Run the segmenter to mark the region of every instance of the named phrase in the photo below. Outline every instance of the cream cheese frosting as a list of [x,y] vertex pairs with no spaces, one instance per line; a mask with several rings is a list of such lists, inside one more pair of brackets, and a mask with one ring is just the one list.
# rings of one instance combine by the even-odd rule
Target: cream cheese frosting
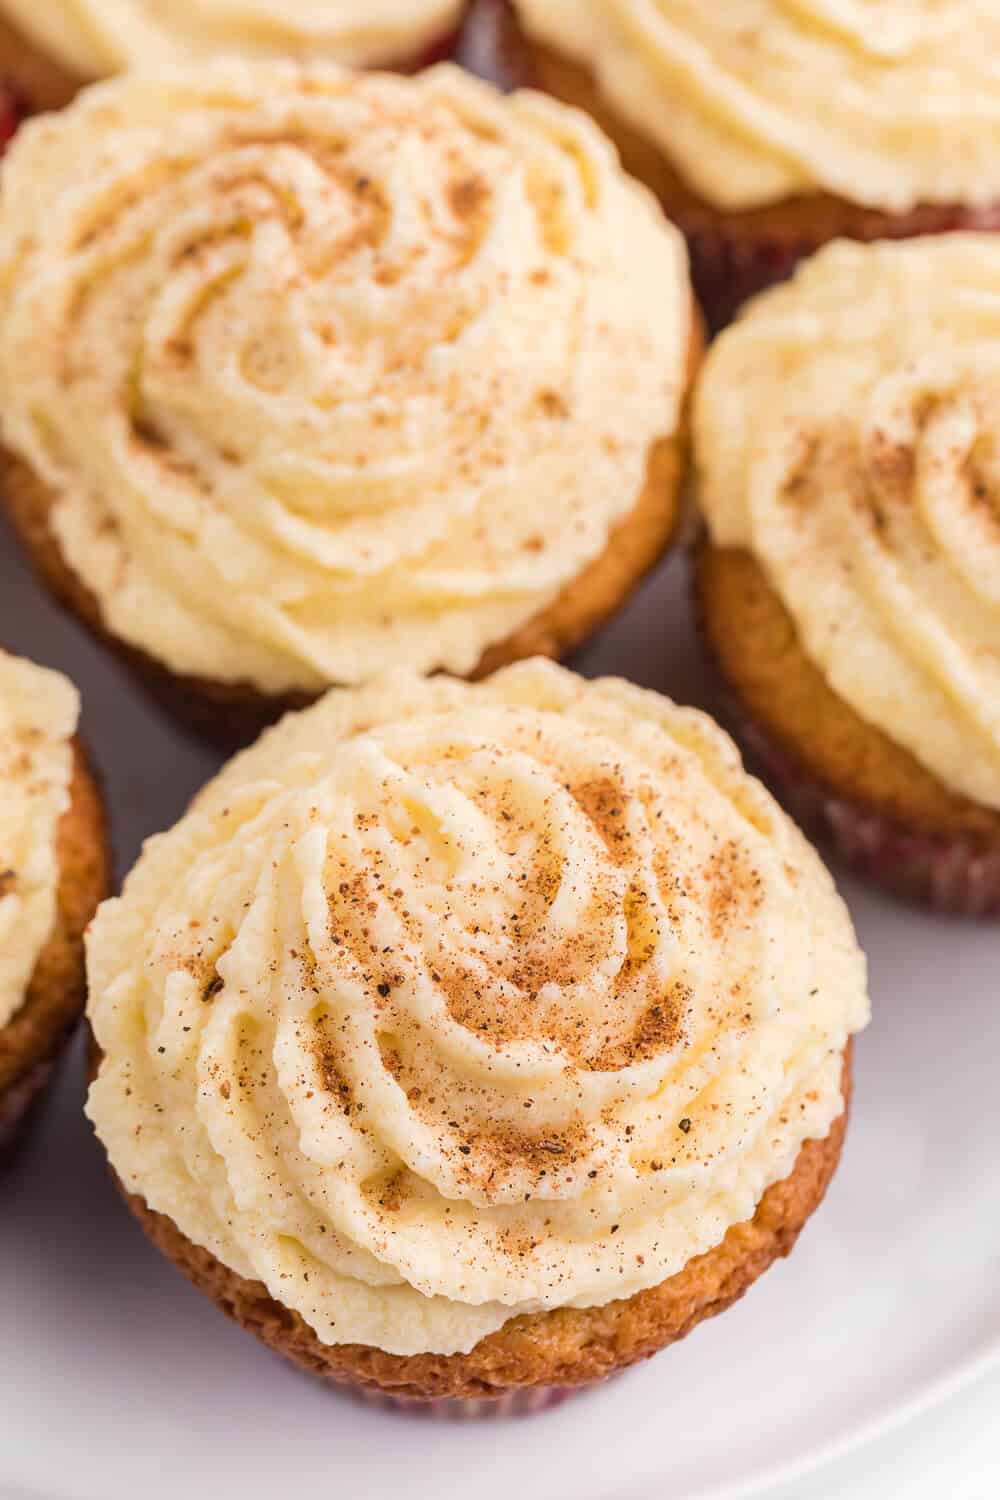
[[0,651],[0,1028],[6,1026],[19,1011],[37,963],[54,927],[59,877],[57,838],[59,823],[69,805],[73,760],[71,740],[77,726],[79,703],[75,688],[62,676]]
[[685,247],[648,194],[624,175],[612,148],[586,117],[530,92],[508,98],[449,65],[410,79],[283,64],[230,63],[126,77],[90,89],[66,113],[27,124],[5,160],[0,205],[0,419],[4,440],[55,492],[50,522],[66,561],[97,598],[109,630],[177,671],[277,692],[362,681],[393,665],[469,673],[492,646],[543,612],[597,555],[643,493],[651,453],[679,424],[693,314]]
[[677,0],[514,0],[529,35],[589,66],[616,111],[662,148],[696,191],[710,203],[725,210],[750,209],[799,195],[824,192],[891,213],[904,213],[921,203],[985,205],[1000,198],[1000,13],[991,0]]
[[865,968],[845,909],[817,856],[763,788],[745,774],[733,745],[706,716],[619,681],[589,682],[535,659],[474,685],[398,671],[355,691],[334,691],[234,760],[172,831],[150,842],[119,898],[102,906],[89,939],[90,1016],[104,1057],[87,1108],[123,1184],[241,1276],[259,1280],[329,1343],[360,1342],[397,1354],[466,1351],[518,1313],[603,1304],[662,1282],[752,1214],[765,1190],[790,1172],[805,1139],[824,1137],[842,1111],[841,1076],[846,1040],[868,1020]]
[[0,15],[6,16],[28,39],[82,79],[98,78],[130,68],[205,58],[224,53],[251,56],[325,58],[349,65],[369,65],[412,59],[446,36],[459,20],[463,0],[0,0]]
[[791,615],[803,647],[836,693],[955,791],[990,808],[1000,808],[1000,243],[991,235],[956,235],[868,246],[836,242],[804,265],[791,283],[764,294],[714,346],[697,399],[696,440],[700,499],[715,543],[752,551]]

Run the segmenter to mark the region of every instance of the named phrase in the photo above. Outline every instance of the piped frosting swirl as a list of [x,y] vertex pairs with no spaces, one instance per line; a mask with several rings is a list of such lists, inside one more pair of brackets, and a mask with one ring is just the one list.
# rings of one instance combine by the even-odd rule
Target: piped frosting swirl
[[989,0],[713,0],[514,0],[528,33],[587,64],[619,113],[663,149],[693,187],[709,202],[728,211],[753,208],[803,194],[828,193],[887,212],[904,213],[922,203],[984,206],[1000,200],[1000,101],[994,61],[1000,41],[1000,14]]
[[531,93],[508,98],[448,65],[410,79],[281,64],[225,64],[124,78],[90,89],[65,113],[28,124],[5,162],[0,209],[0,419],[5,440],[55,491],[50,523],[67,562],[96,596],[109,630],[178,672],[280,692],[359,682],[392,665],[471,672],[486,651],[543,612],[606,546],[612,528],[638,506],[654,447],[678,429],[693,314],[684,244],[586,118]]
[[660,1282],[724,1236],[793,1165],[804,1139],[824,1136],[842,1108],[840,1081],[844,1043],[868,1018],[864,967],[845,911],[816,856],[762,788],[744,774],[732,744],[702,715],[616,681],[587,684],[559,668],[532,661],[475,686],[398,674],[290,718],[222,772],[178,827],[149,845],[120,898],[101,909],[89,945],[92,1021],[105,1058],[87,1108],[123,1182],[240,1274],[259,1279],[329,1342],[364,1342],[398,1354],[467,1350],[518,1312],[606,1303]]

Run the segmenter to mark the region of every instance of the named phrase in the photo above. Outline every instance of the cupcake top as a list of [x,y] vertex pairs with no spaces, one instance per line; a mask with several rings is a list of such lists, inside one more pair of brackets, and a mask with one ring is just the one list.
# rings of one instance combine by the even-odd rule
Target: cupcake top
[[0,651],[0,1028],[8,1024],[20,1008],[37,963],[53,929],[60,872],[57,847],[58,824],[69,805],[73,763],[72,740],[78,720],[79,704],[75,688],[62,676]]
[[336,692],[283,723],[228,766],[176,828],[148,844],[121,897],[103,906],[89,939],[90,1015],[104,1058],[87,1107],[123,1183],[240,1275],[259,1279],[328,1343],[359,1342],[397,1354],[465,1352],[518,1312],[604,1304],[663,1281],[753,1213],[767,1187],[790,1172],[805,1139],[824,1137],[841,1110],[842,1049],[868,1016],[864,963],[832,881],[797,829],[742,767],[733,745],[705,716],[618,681],[591,683],[536,659],[474,685],[398,672],[360,690]]
[[66,561],[96,596],[109,630],[178,671],[278,692],[362,681],[391,665],[469,673],[485,652],[534,618],[606,547],[611,529],[637,507],[654,449],[678,428],[693,317],[685,248],[650,196],[624,175],[612,147],[586,117],[535,94],[508,97],[448,65],[409,79],[290,64],[225,62],[190,70],[128,75],[85,92],[65,113],[28,123],[5,160],[0,201],[0,419],[4,440],[55,492],[50,521]]
[[956,235],[867,247],[837,242],[803,265],[792,282],[761,296],[713,348],[695,406],[700,498],[715,543],[752,551],[795,622],[801,645],[835,691],[865,719],[907,749],[948,787],[987,807],[1000,809],[1000,241],[989,235]]
[[356,66],[410,59],[445,36],[458,22],[463,0],[40,0],[0,0],[0,11],[30,40],[81,78],[95,78],[133,67],[236,53],[250,56],[323,57]]
[[1000,85],[996,61],[1000,40],[1000,12],[991,0],[757,0],[514,0],[528,34],[580,60],[594,72],[603,91],[620,114],[660,146],[701,196],[722,210],[750,209],[802,194],[827,193],[891,213],[905,213],[920,203],[989,204],[1000,198]]

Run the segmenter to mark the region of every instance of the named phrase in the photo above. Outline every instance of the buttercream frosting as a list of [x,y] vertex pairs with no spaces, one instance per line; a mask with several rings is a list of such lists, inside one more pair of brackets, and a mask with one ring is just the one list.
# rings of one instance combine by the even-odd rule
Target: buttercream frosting
[[120,78],[87,91],[67,112],[27,124],[6,158],[0,201],[0,421],[5,442],[55,491],[50,523],[67,562],[97,598],[108,629],[177,671],[277,692],[359,682],[394,664],[469,673],[485,651],[543,612],[597,555],[643,493],[652,450],[678,427],[693,317],[685,248],[650,196],[624,175],[612,148],[587,118],[530,92],[508,98],[449,65],[410,79],[283,63],[229,63]]
[[790,613],[803,648],[830,684],[861,716],[908,750],[948,787],[988,807],[1000,808],[1000,247],[992,235],[956,235],[864,246],[837,242],[803,265],[792,282],[763,295],[714,346],[697,399],[696,432],[699,494],[712,536],[719,545],[750,549]]
[[329,1343],[360,1342],[398,1354],[466,1351],[517,1313],[602,1304],[661,1282],[752,1214],[766,1188],[789,1173],[806,1138],[824,1136],[840,1112],[844,1044],[868,1019],[864,962],[830,877],[794,825],[742,767],[732,743],[704,715],[618,681],[587,682],[537,659],[473,685],[398,671],[357,691],[334,691],[229,764],[174,830],[150,842],[119,898],[101,908],[89,941],[90,1015],[104,1057],[87,1109],[123,1183],[240,1275],[260,1281]]
[[921,203],[985,205],[1000,199],[1000,13],[990,0],[616,0],[514,0],[528,34],[588,65],[617,112],[662,148],[698,193],[722,210],[749,209],[803,194],[825,192],[887,212],[904,213]]
[[53,930],[60,873],[57,846],[58,825],[69,804],[73,757],[71,742],[77,723],[79,707],[76,691],[65,678],[0,650],[0,1028],[6,1026],[18,1012],[43,949]]

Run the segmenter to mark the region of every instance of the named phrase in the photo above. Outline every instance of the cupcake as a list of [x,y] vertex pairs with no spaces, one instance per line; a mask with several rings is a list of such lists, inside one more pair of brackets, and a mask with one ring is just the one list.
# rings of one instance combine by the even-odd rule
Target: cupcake
[[653,1354],[735,1300],[794,1240],[821,1199],[841,1154],[852,1034],[868,1020],[865,967],[845,909],[817,856],[707,717],[619,681],[589,683],[542,659],[512,665],[477,685],[398,670],[359,689],[336,691],[271,730],[209,785],[177,827],[148,844],[118,900],[104,904],[89,937],[90,1016],[101,1061],[87,1109],[131,1206],[157,1246],[229,1315],[307,1371],[374,1397],[450,1413],[534,1409]]
[[740,718],[797,814],[819,825],[861,871],[942,909],[973,915],[1000,915],[1000,264],[1000,239],[984,235],[957,235],[867,246],[836,242],[800,268],[792,282],[762,295],[715,344],[697,400],[697,488],[709,535],[697,563],[697,591],[706,638],[737,701]]
[[279,0],[40,0],[0,0],[0,77],[11,83],[28,110],[60,109],[87,83],[131,69],[204,60],[223,53],[258,58],[286,57],[304,60],[329,60],[352,66],[391,66],[412,72],[451,53],[465,0],[315,0],[297,0],[290,5]]
[[7,1162],[33,1107],[47,1085],[84,1006],[83,932],[108,887],[109,862],[101,798],[75,735],[79,706],[75,689],[63,677],[0,651],[0,1100],[0,1162]]
[[[867,241],[962,229],[1000,228],[1000,98],[993,59],[1000,44],[1000,14],[992,0],[882,0],[877,6],[849,0],[663,0],[514,0],[505,17],[504,65],[597,117],[620,147],[626,167],[651,187],[689,238],[694,280],[710,323],[719,327],[748,295],[787,277],[798,260],[837,236]],[[484,0],[488,12],[504,8],[503,0]]]
[[0,416],[3,500],[39,571],[71,608],[214,732],[244,729],[313,699],[330,684],[355,686],[395,666],[475,677],[517,657],[569,652],[619,606],[674,535],[685,452],[684,399],[700,339],[683,242],[591,121],[539,95],[508,97],[448,64],[412,79],[290,64],[226,62],[182,71],[133,74],[86,91],[65,113],[28,123],[9,150],[0,201]]

